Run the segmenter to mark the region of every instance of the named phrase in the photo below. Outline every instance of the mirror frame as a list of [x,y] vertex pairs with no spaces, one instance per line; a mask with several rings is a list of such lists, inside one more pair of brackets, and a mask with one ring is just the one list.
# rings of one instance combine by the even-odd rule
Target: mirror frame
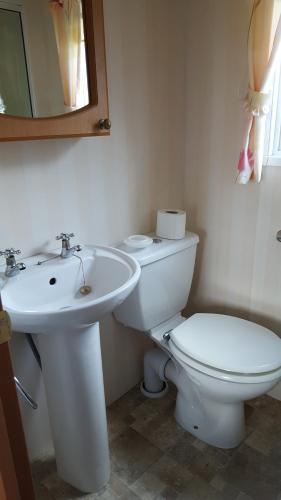
[[87,61],[88,81],[90,104],[76,111],[66,114],[53,117],[43,118],[37,118],[15,117],[10,115],[0,114],[0,141],[30,140],[41,139],[76,137],[109,135],[110,131],[100,128],[99,120],[108,118],[108,100],[105,51],[103,0],[84,0],[83,2]]

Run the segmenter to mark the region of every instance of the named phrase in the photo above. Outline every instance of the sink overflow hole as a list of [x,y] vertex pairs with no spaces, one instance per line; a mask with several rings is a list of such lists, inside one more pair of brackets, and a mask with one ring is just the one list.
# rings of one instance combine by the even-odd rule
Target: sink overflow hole
[[54,277],[50,279],[49,282],[50,285],[54,285],[56,282],[57,281],[56,278],[54,278]]

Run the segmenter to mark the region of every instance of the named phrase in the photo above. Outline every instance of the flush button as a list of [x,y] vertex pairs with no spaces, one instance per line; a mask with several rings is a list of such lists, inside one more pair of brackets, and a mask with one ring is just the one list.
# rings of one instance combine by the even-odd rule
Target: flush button
[[156,244],[162,243],[162,239],[160,238],[153,238],[153,243]]

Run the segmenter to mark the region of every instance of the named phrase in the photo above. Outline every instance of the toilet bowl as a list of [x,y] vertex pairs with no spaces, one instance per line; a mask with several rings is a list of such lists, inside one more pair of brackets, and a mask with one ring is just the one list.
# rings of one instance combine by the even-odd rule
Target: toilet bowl
[[271,390],[281,378],[281,340],[269,330],[248,321],[229,316],[205,313],[193,315],[190,319],[176,317],[174,320],[177,325],[164,335],[165,339],[161,338],[158,331],[168,328],[165,324],[150,332],[150,336],[161,349],[152,349],[146,353],[145,360],[144,381],[141,387],[143,393],[148,397],[162,396],[167,390],[166,382],[170,380],[177,386],[175,417],[178,423],[186,430],[207,443],[222,448],[233,448],[241,442],[245,435],[244,401],[255,398]]
[[[231,448],[237,446],[243,439],[245,434],[244,401],[255,398],[271,390],[281,378],[281,340],[270,331],[256,324],[235,317],[212,314],[196,314],[171,331],[169,345],[170,354],[180,366],[183,373],[179,384],[175,416],[178,422],[188,431],[210,444],[222,448]],[[210,343],[206,340],[210,336]]]
[[163,397],[167,391],[169,380],[173,382],[177,389],[175,416],[178,423],[186,430],[207,443],[222,448],[233,448],[241,442],[245,435],[244,401],[257,397],[271,390],[281,379],[281,339],[271,331],[261,326],[242,319],[226,315],[202,313],[194,315],[187,319],[180,314],[188,298],[193,273],[198,237],[189,232],[183,240],[155,240],[155,245],[135,252],[135,256],[141,265],[142,271],[140,280],[134,291],[123,304],[116,309],[114,313],[118,322],[144,332],[159,346],[147,352],[144,361],[144,380],[140,389],[149,398]]

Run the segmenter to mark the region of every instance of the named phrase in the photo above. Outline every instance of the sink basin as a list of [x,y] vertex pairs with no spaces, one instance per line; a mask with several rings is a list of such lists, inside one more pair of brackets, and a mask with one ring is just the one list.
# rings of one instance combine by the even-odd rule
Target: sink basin
[[[41,256],[37,256],[25,260],[27,269],[14,277],[7,280],[2,292],[3,303],[11,318],[13,329],[18,332],[41,333],[54,333],[62,328],[76,328],[93,324],[106,314],[110,312],[130,294],[139,279],[140,273],[139,264],[130,256],[114,248],[97,246],[85,246],[82,251],[77,254],[79,258],[73,256],[67,259],[58,258],[42,263],[39,267],[37,264]],[[90,286],[92,290],[88,295],[81,294],[79,290],[83,284],[83,269],[85,278],[85,284]],[[82,269],[81,258],[83,263]]]
[[[3,304],[10,316],[14,331],[37,334],[37,341],[42,363],[42,371],[55,450],[58,473],[64,480],[83,492],[95,493],[105,486],[109,478],[110,468],[106,414],[100,342],[99,319],[110,312],[128,296],[136,285],[140,276],[140,267],[134,258],[114,248],[97,246],[84,246],[82,251],[67,259],[59,258],[60,250],[50,255],[40,255],[25,260],[26,269],[15,276],[7,279],[1,291]],[[80,290],[83,285],[90,286],[90,292],[84,296]],[[38,261],[58,256],[39,265]],[[2,286],[4,274],[0,275]]]

